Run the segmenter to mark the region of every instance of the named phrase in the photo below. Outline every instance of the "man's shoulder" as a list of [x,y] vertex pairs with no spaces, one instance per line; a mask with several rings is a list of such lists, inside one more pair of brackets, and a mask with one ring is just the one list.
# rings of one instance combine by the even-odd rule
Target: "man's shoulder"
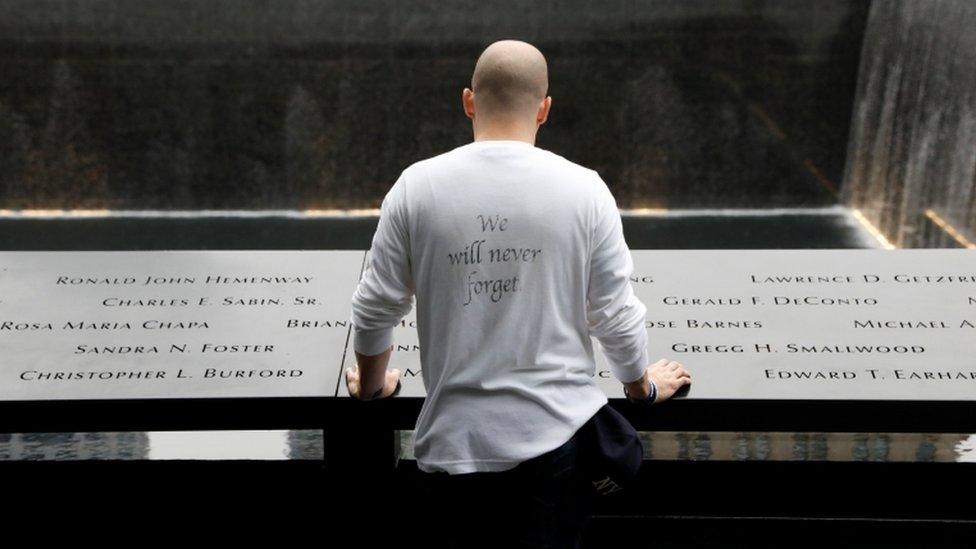
[[417,159],[405,168],[404,171],[410,171],[415,173],[419,173],[435,171],[439,168],[449,165],[455,158],[460,148],[461,147],[449,150],[423,158]]
[[413,162],[404,168],[402,171],[405,174],[414,175],[418,173],[422,173],[426,168],[426,164],[435,157],[420,159]]
[[600,193],[606,185],[597,171],[567,158],[559,154],[546,149],[539,149],[550,161],[551,170],[562,175],[561,182],[565,185],[573,181],[572,190],[579,192],[583,196],[593,196]]
[[578,163],[550,150],[539,148],[545,155],[557,165],[572,172],[576,172],[581,176],[587,178],[599,178],[599,174],[593,169]]

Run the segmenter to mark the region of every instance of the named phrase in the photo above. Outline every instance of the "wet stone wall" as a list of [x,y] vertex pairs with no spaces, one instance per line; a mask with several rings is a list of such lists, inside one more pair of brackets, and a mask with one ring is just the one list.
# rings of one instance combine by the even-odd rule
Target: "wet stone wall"
[[751,207],[816,206],[837,203],[861,44],[869,4],[866,0],[566,1],[242,0],[0,0],[0,208],[247,209],[376,207],[401,170],[411,163],[469,142],[473,136],[459,103],[478,54],[493,40],[513,37],[534,43],[549,57],[552,111],[537,144],[599,171],[624,207]]

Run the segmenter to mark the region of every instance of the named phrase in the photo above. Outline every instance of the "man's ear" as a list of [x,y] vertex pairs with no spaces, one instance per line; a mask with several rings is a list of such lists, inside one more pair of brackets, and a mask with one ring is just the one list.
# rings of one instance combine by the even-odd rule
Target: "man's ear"
[[474,107],[474,93],[471,89],[466,87],[462,93],[462,107],[467,117],[473,119],[475,114]]
[[539,110],[537,114],[537,125],[540,125],[546,122],[551,108],[551,96],[547,96],[542,102],[540,106]]

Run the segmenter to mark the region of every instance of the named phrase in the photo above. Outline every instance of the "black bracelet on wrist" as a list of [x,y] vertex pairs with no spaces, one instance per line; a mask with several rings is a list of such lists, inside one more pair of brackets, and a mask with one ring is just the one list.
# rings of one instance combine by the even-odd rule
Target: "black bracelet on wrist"
[[653,380],[650,380],[651,389],[649,394],[646,399],[634,399],[628,394],[626,384],[623,388],[623,391],[626,398],[632,402],[639,404],[644,404],[649,405],[654,403],[656,399],[657,393],[657,389],[656,385]]

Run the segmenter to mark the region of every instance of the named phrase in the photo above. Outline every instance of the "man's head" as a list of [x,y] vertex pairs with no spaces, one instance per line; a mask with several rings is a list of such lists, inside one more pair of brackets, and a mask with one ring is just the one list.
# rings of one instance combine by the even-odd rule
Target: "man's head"
[[546,59],[538,49],[526,42],[515,40],[501,40],[493,43],[484,50],[478,59],[472,76],[471,88],[464,88],[462,101],[466,115],[484,128],[536,130],[547,118],[551,102],[548,92],[548,75]]

